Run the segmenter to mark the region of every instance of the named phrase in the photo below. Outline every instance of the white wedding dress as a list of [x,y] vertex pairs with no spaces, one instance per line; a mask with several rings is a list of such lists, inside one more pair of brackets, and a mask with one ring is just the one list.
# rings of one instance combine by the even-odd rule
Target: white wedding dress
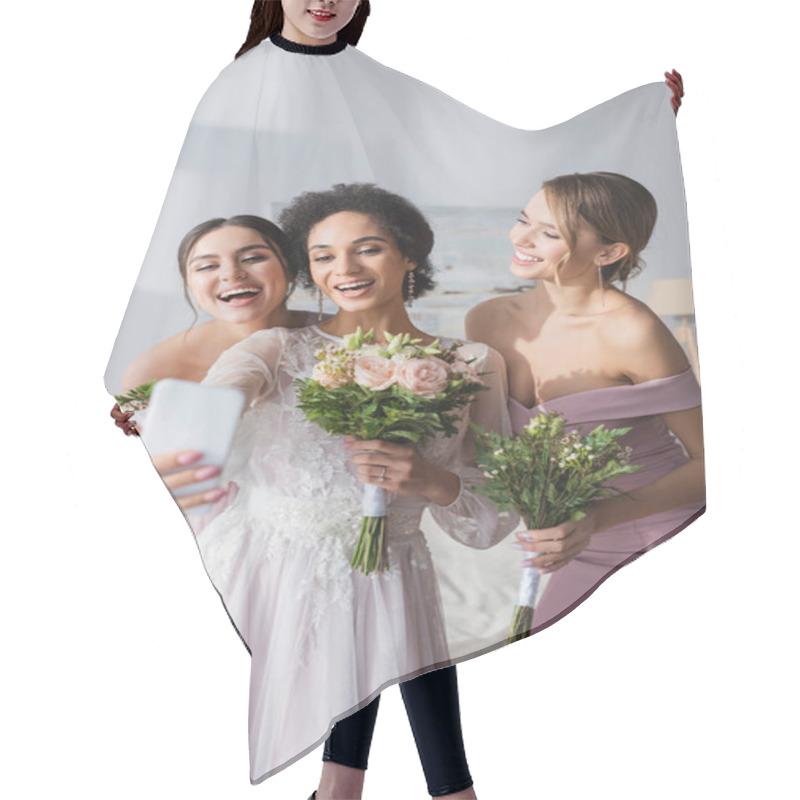
[[390,495],[388,509],[389,571],[366,576],[349,566],[361,522],[363,485],[357,480],[341,440],[306,419],[295,403],[294,379],[310,376],[318,347],[339,340],[314,326],[300,330],[274,329],[258,332],[221,355],[203,383],[240,387],[248,400],[234,449],[230,477],[240,489],[231,505],[196,535],[205,565],[252,657],[249,722],[251,781],[260,782],[304,755],[327,737],[333,723],[372,700],[387,685],[450,662],[436,573],[419,522],[427,506],[435,522],[452,538],[471,548],[488,548],[503,539],[518,524],[515,514],[499,514],[491,503],[473,491],[482,474],[472,466],[468,418],[488,429],[509,433],[505,387],[505,368],[499,355],[484,345],[468,343],[462,346],[463,356],[471,358],[489,386],[462,415],[457,436],[436,438],[420,446],[420,454],[428,461],[460,475],[460,496],[448,507],[430,505],[421,497]]

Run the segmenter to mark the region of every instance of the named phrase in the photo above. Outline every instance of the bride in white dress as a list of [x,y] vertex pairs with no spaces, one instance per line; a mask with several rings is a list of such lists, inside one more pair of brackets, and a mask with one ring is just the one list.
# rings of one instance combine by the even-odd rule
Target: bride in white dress
[[[318,348],[360,328],[382,334],[409,333],[429,344],[435,338],[414,327],[403,301],[431,286],[429,255],[434,237],[421,212],[402,198],[371,186],[351,185],[298,197],[281,217],[282,225],[306,253],[307,279],[338,305],[339,312],[324,324],[296,330],[279,328],[258,332],[222,354],[203,383],[240,387],[248,398],[235,447],[239,492],[232,504],[197,535],[206,568],[252,655],[249,727],[252,782],[259,782],[293,762],[325,740],[333,723],[372,700],[386,685],[450,663],[434,568],[419,522],[425,508],[448,535],[470,547],[487,548],[503,539],[517,524],[514,515],[498,513],[492,504],[473,490],[482,475],[473,467],[468,418],[489,429],[508,433],[504,361],[486,345],[464,343],[462,354],[471,359],[489,387],[463,412],[457,437],[432,439],[417,448],[381,442],[345,442],[307,421],[296,405],[294,379],[310,376]],[[390,569],[367,576],[349,566],[361,522],[363,483],[377,483],[388,491],[388,549]]]

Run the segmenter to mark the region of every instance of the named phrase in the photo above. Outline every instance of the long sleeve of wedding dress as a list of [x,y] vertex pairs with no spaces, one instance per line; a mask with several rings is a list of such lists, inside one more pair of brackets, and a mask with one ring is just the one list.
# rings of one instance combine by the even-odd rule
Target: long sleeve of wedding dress
[[269,396],[275,385],[277,367],[285,341],[285,330],[279,328],[260,331],[256,333],[225,351],[210,369],[202,383],[206,384],[231,386],[239,389],[245,394],[247,409],[257,400]]
[[[472,548],[484,549],[494,546],[518,526],[519,518],[515,512],[499,512],[489,500],[478,493],[477,489],[483,481],[483,475],[475,466],[474,433],[468,423],[473,423],[487,430],[507,435],[512,431],[507,406],[507,381],[505,363],[497,352],[483,344],[467,343],[459,349],[462,355],[482,377],[487,389],[479,393],[470,408],[464,427],[455,461],[443,466],[459,476],[461,487],[458,497],[448,506],[429,505],[429,510],[437,525],[453,539]],[[425,452],[430,461],[437,461],[435,452]]]

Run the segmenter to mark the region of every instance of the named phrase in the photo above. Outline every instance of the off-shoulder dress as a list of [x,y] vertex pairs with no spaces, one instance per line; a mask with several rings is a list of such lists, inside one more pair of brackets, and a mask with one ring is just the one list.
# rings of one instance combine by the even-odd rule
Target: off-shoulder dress
[[[653,482],[686,462],[689,457],[659,415],[697,407],[701,404],[700,388],[690,368],[679,374],[636,384],[595,389],[566,395],[530,408],[511,398],[509,408],[513,429],[517,434],[537,413],[553,411],[561,412],[567,421],[566,430],[578,429],[586,433],[602,423],[608,428],[632,428],[619,442],[632,450],[630,462],[640,466],[639,470],[623,477],[613,485],[620,490],[629,491]],[[699,503],[681,506],[608,529],[593,536],[590,545],[568,564],[551,575],[535,610],[534,631],[550,625],[580,604],[608,577],[620,567],[679,532],[704,512],[705,504]]]

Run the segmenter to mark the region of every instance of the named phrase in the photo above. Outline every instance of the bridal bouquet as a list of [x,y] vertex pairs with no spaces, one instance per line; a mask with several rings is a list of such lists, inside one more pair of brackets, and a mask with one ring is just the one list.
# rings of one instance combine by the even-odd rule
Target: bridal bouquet
[[[345,338],[342,345],[329,345],[320,349],[311,377],[296,380],[298,405],[309,420],[315,422],[332,435],[354,437],[358,439],[417,444],[438,434],[448,437],[457,434],[458,410],[470,404],[478,392],[485,387],[471,365],[457,355],[458,343],[443,349],[437,340],[427,347],[420,346],[421,340],[411,338],[409,334],[385,335],[386,345],[375,344],[374,330],[364,333],[360,329]],[[386,491],[372,483],[364,486],[363,518],[359,538],[350,564],[365,574],[388,569],[385,541],[386,511]]]
[[[618,477],[638,470],[639,466],[629,464],[630,450],[620,445],[617,440],[629,432],[630,428],[606,429],[602,424],[583,437],[577,431],[565,432],[565,419],[555,412],[537,414],[518,436],[506,437],[474,427],[477,437],[478,467],[486,473],[486,481],[477,489],[502,510],[517,510],[529,530],[552,528],[568,520],[577,521],[586,516],[584,509],[597,499],[623,493],[608,485]],[[538,569],[524,566],[517,603],[508,639],[509,643],[528,636],[532,627],[534,603],[539,579]]]

